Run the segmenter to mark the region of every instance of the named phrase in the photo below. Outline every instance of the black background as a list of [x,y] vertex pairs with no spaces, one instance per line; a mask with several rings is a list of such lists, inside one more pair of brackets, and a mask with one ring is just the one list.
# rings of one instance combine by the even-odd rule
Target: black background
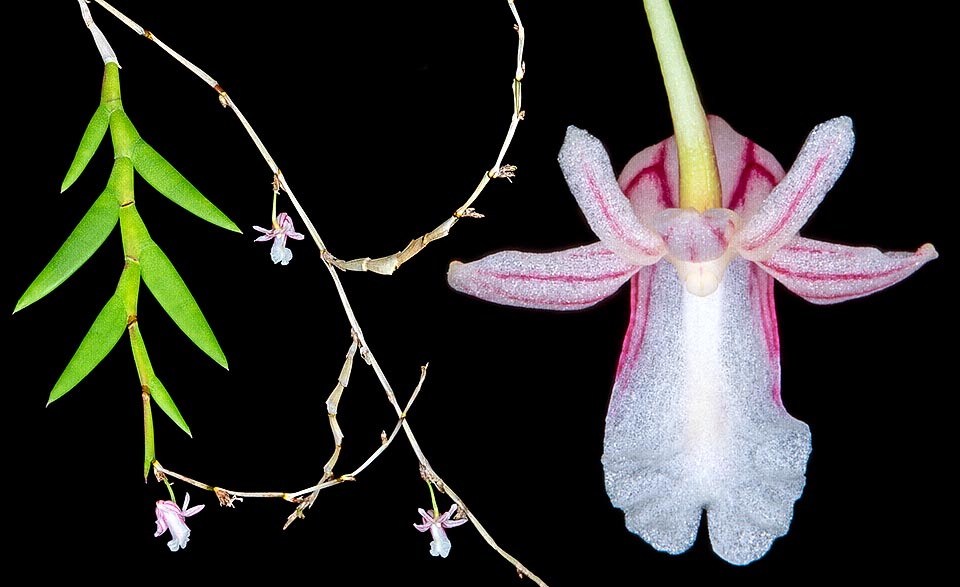
[[[836,306],[816,307],[778,288],[784,402],[793,415],[811,425],[814,447],[790,532],[761,560],[742,569],[713,555],[705,534],[681,557],[658,553],[628,531],[605,495],[600,461],[604,414],[629,309],[627,288],[589,311],[564,314],[508,309],[455,294],[444,283],[447,264],[504,249],[549,250],[595,241],[563,182],[556,158],[567,124],[576,124],[605,141],[618,170],[637,151],[671,134],[667,104],[641,3],[518,1],[527,32],[524,120],[505,161],[520,167],[514,183],[494,182],[475,205],[487,218],[464,222],[391,277],[353,273],[342,277],[365,334],[403,404],[428,361],[429,375],[409,420],[427,456],[503,547],[551,585],[712,577],[754,583],[842,574],[869,579],[907,571],[921,577],[947,565],[942,554],[956,533],[949,468],[954,464],[953,373],[955,306],[947,303],[946,272],[953,252],[944,220],[955,213],[957,123],[947,75],[953,61],[944,14],[865,9],[852,2],[675,2],[678,23],[708,111],[719,115],[789,165],[811,127],[843,113],[854,118],[858,144],[848,169],[803,231],[812,238],[905,251],[933,241],[943,256],[891,291]],[[139,386],[126,340],[69,394],[45,409],[46,396],[115,285],[123,257],[118,230],[92,259],[48,298],[1,322],[6,345],[4,481],[15,564],[40,559],[33,576],[163,578],[172,582],[262,577],[272,580],[513,585],[515,572],[467,526],[451,530],[452,552],[446,561],[429,557],[429,537],[411,528],[430,499],[411,450],[402,437],[355,482],[325,491],[306,519],[280,530],[293,505],[279,500],[246,500],[235,510],[218,507],[212,494],[191,490],[192,503],[205,503],[186,550],[172,554],[154,532],[153,502],[167,497],[163,485],[141,480],[142,426]],[[217,79],[252,122],[334,254],[344,258],[386,255],[437,225],[462,203],[495,157],[509,122],[516,36],[506,1],[263,4],[117,1],[116,6]],[[328,276],[309,242],[293,243],[294,262],[275,267],[250,225],[269,226],[271,173],[231,113],[220,108],[215,94],[165,54],[93,5],[94,17],[119,54],[124,108],[143,136],[245,231],[242,236],[215,228],[178,208],[137,179],[137,205],[151,234],[178,268],[215,331],[232,368],[225,372],[192,345],[142,287],[138,316],[153,365],[195,433],[191,440],[155,409],[158,460],[170,469],[231,489],[293,491],[315,483],[333,447],[324,406],[349,343],[349,329]],[[62,196],[58,188],[99,96],[102,65],[74,2],[56,2],[27,17],[7,75],[8,115],[20,153],[7,159],[7,308],[11,308],[104,187],[112,154],[106,140],[80,180]],[[346,473],[365,459],[396,421],[372,372],[359,362],[340,406],[345,445],[337,470]]]

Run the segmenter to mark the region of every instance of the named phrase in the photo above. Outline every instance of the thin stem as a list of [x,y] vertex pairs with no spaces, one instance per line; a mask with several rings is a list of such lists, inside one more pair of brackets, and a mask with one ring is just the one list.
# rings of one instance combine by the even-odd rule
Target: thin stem
[[430,493],[431,499],[434,515],[434,519],[438,518],[440,514],[439,515],[439,510],[432,484],[429,480],[426,481]]
[[164,478],[163,481],[167,489],[170,496],[171,502],[172,500],[176,504],[177,500],[173,490],[171,484],[167,478]]
[[685,54],[675,20],[668,0],[643,0],[666,87],[678,150],[680,177],[680,208],[692,207],[701,212],[707,209],[721,207],[721,194],[718,168],[707,121],[690,67]]

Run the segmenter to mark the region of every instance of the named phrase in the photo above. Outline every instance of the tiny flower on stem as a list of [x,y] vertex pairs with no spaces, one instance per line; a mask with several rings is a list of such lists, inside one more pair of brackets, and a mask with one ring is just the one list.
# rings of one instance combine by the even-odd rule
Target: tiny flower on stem
[[430,544],[430,552],[432,556],[439,556],[446,558],[450,552],[451,544],[449,539],[446,535],[445,529],[459,526],[465,524],[468,520],[467,518],[455,519],[450,519],[455,513],[457,509],[457,504],[453,503],[447,512],[439,515],[435,509],[432,513],[428,513],[422,508],[417,509],[425,522],[421,524],[414,524],[414,527],[421,532],[430,531],[433,539]]
[[175,552],[181,548],[185,548],[189,539],[191,531],[185,523],[185,517],[189,517],[198,513],[204,508],[203,504],[188,509],[189,501],[189,493],[185,494],[182,510],[173,500],[158,500],[155,509],[157,529],[154,537],[159,537],[169,529],[172,538],[167,544],[171,551]]
[[292,218],[285,213],[279,213],[270,230],[257,226],[252,227],[256,230],[265,234],[255,239],[255,242],[263,242],[273,240],[271,252],[271,258],[275,264],[279,263],[286,266],[292,259],[292,252],[285,246],[287,238],[298,240],[304,240],[304,235],[295,231]]

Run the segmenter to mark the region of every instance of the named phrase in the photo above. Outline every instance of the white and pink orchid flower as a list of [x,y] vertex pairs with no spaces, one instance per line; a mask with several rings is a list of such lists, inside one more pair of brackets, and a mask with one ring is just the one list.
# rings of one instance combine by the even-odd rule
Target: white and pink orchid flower
[[430,544],[430,555],[445,558],[448,556],[451,548],[451,543],[446,534],[445,529],[459,526],[467,522],[468,518],[451,519],[457,509],[457,504],[453,503],[448,511],[435,517],[434,512],[428,513],[422,508],[417,508],[423,520],[423,524],[414,524],[414,527],[421,532],[430,531],[433,539]]
[[505,251],[471,263],[451,263],[448,279],[453,288],[489,301],[521,307],[567,310],[586,308],[613,294],[626,280],[631,282],[631,313],[608,410],[602,460],[607,491],[613,504],[624,511],[627,527],[659,550],[680,554],[694,543],[704,509],[714,552],[733,564],[745,564],[760,558],[789,527],[794,504],[804,488],[806,463],[811,449],[809,427],[786,412],[780,398],[779,342],[773,296],[773,278],[810,302],[828,304],[864,296],[899,282],[938,254],[929,243],[913,253],[890,253],[811,240],[797,234],[846,166],[854,144],[851,119],[842,116],[819,125],[810,134],[791,170],[786,174],[771,154],[737,133],[720,118],[710,116],[709,125],[720,177],[723,207],[704,210],[680,209],[677,146],[672,137],[635,155],[617,180],[602,144],[586,132],[570,126],[559,159],[566,179],[599,243],[546,254]]
[[157,538],[169,529],[172,538],[167,544],[171,551],[175,552],[181,548],[185,548],[189,540],[191,531],[185,522],[185,518],[195,515],[205,507],[201,504],[189,509],[189,493],[186,492],[182,509],[172,500],[158,500],[155,509],[157,529],[155,534]]
[[263,242],[273,240],[271,251],[271,258],[274,264],[288,265],[292,258],[292,251],[286,247],[286,240],[289,238],[296,240],[303,240],[305,235],[296,232],[292,218],[287,213],[279,213],[270,230],[257,226],[252,228],[264,234],[254,240],[257,242]]

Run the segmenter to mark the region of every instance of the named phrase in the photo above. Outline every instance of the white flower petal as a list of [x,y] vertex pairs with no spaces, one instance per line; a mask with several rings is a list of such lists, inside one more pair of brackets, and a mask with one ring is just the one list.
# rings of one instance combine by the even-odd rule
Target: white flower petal
[[441,526],[434,524],[430,529],[433,539],[430,544],[431,550],[430,549],[431,555],[446,558],[449,554],[451,547],[451,543],[445,532]]
[[706,509],[713,550],[733,564],[746,564],[765,554],[774,539],[789,528],[793,505],[802,490],[810,440],[808,427],[786,413],[779,399],[779,356],[769,277],[743,259],[733,260],[718,290],[705,298],[688,294],[670,266],[663,263],[643,270],[635,277],[632,316],[608,412],[603,458],[607,490],[614,505],[624,510],[627,526],[656,548],[675,554],[693,545],[702,511]]
[[736,245],[741,255],[755,261],[766,259],[792,239],[806,222],[838,178],[849,161],[854,145],[854,137],[851,118],[839,117],[816,126],[808,136],[796,160],[786,175],[768,195],[756,213],[745,218],[745,223],[736,239]]
[[629,201],[620,188],[606,152],[601,142],[582,129],[570,126],[559,156],[560,166],[571,190],[593,231],[608,248],[635,265],[648,265],[660,259],[665,251],[660,236],[653,230],[639,221]]

